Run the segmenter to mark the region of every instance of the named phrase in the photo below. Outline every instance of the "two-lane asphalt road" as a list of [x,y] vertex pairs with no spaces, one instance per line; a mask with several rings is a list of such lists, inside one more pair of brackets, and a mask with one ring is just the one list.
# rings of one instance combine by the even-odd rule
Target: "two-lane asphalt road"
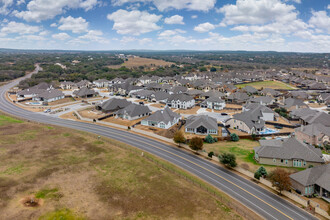
[[228,170],[216,165],[197,156],[181,150],[177,148],[130,132],[88,123],[66,120],[32,112],[19,108],[5,98],[6,91],[13,86],[18,83],[19,79],[0,88],[0,110],[19,117],[38,122],[61,126],[93,133],[114,139],[133,146],[157,156],[191,173],[216,187],[220,190],[225,192],[266,219],[317,219],[300,208],[288,202],[280,197],[237,175]]

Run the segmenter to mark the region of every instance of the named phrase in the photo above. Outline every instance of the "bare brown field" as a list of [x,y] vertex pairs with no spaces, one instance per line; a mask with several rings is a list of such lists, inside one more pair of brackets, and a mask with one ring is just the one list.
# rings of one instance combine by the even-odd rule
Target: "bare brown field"
[[114,65],[108,66],[108,68],[117,69],[123,66],[127,67],[128,68],[138,68],[139,66],[143,66],[148,69],[161,66],[170,66],[174,63],[161,60],[146,58],[138,57],[134,57],[136,58],[130,58],[121,65]]
[[[217,200],[205,191],[172,173],[168,172],[141,155],[139,151],[133,150],[127,145],[105,138],[98,139],[96,135],[75,131],[68,129],[43,125],[17,120],[0,114],[1,118],[0,141],[0,219],[138,219],[242,219],[236,213]],[[24,206],[30,201],[37,205],[33,207]]]

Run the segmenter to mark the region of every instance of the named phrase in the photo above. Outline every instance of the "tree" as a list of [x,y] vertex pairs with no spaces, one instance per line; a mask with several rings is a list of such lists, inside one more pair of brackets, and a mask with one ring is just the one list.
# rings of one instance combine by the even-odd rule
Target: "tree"
[[256,172],[255,171],[254,177],[259,180],[261,176],[262,178],[263,176],[263,178],[267,176],[267,172],[265,168],[261,166]]
[[174,142],[178,144],[180,146],[181,143],[185,143],[185,141],[186,141],[184,136],[182,132],[180,131],[176,131],[173,138]]
[[271,181],[273,187],[275,187],[278,191],[279,189],[280,195],[283,190],[289,190],[291,186],[290,175],[286,170],[280,168],[276,168],[274,171],[270,172],[269,176],[269,180]]
[[212,151],[208,153],[208,157],[212,158],[212,157],[214,154],[214,152]]
[[228,166],[232,167],[236,167],[237,166],[236,159],[235,155],[230,153],[224,153],[220,155],[219,158],[220,162],[225,165]]
[[210,70],[212,72],[216,72],[218,70],[214,67],[211,67]]
[[206,67],[200,67],[199,70],[200,72],[204,72],[208,70],[207,69]]
[[215,141],[215,140],[210,134],[206,136],[205,141],[207,143],[214,143]]
[[237,134],[233,133],[229,136],[231,137],[231,141],[237,142],[238,140],[239,142],[239,138]]
[[194,137],[190,140],[189,145],[189,146],[191,149],[196,151],[204,149],[203,148],[203,139],[198,137]]
[[254,133],[253,132],[251,136],[253,140],[256,140],[257,138],[256,134]]

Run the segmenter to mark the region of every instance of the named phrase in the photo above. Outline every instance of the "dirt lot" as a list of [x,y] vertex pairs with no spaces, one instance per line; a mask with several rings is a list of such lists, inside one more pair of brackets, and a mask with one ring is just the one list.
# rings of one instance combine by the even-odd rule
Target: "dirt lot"
[[124,66],[128,68],[137,68],[141,66],[143,66],[146,68],[151,70],[153,68],[160,66],[169,66],[175,63],[169,62],[168,62],[161,60],[152,59],[139,57],[134,57],[136,58],[128,58],[128,60],[123,63],[125,64],[120,65],[116,65],[108,66],[109,68],[116,69],[121,67]]
[[158,108],[163,108],[167,105],[166,104],[154,103],[155,104],[151,104],[150,106]]
[[173,111],[179,114],[179,113],[184,114],[197,114],[197,111],[201,108],[198,106],[196,106],[190,109],[178,109],[172,108],[172,112]]
[[145,130],[143,131],[151,132],[164,137],[172,139],[173,138],[176,131],[178,130],[179,126],[180,125],[174,125],[168,129],[163,129],[155,127],[140,125],[142,124],[135,126],[136,129]]
[[[125,145],[103,138],[99,140],[96,136],[63,128],[59,128],[20,121],[0,115],[0,206],[0,219],[135,219],[139,218],[146,219],[241,219],[235,213],[201,189],[181,178],[160,168],[156,165],[133,151],[120,147]],[[26,204],[34,204],[34,207],[25,207]]]
[[145,118],[149,117],[147,116],[136,120],[132,120],[132,121],[119,118],[111,117],[107,118],[101,121],[113,123],[125,126],[130,126],[134,125],[139,122]]
[[107,114],[105,114],[100,111],[95,110],[95,108],[93,107],[88,108],[77,112],[82,116],[82,117],[92,119],[97,119],[102,117],[106,115]]
[[62,99],[52,102],[48,103],[49,106],[51,106],[67,103],[76,101],[71,97],[65,97],[67,98]]
[[259,82],[255,82],[247,83],[236,85],[237,88],[243,88],[248,85],[253,87],[257,89],[266,88],[278,89],[282,89],[291,90],[296,89],[296,87],[294,87],[288,84],[282,82],[276,81],[261,81]]

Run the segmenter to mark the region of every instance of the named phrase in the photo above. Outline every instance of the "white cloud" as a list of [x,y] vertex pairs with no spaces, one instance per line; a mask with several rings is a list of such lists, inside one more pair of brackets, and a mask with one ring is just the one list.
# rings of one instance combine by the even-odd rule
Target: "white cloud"
[[167,18],[166,17],[164,22],[167,24],[184,24],[183,19],[183,17],[179,15],[175,15]]
[[78,37],[78,39],[82,40],[86,40],[92,42],[96,42],[104,44],[106,44],[110,42],[105,38],[103,36],[103,32],[98,30],[91,30],[86,34]]
[[70,38],[70,36],[66,33],[57,33],[59,34],[54,34],[53,33],[52,38],[59,40],[66,40]]
[[16,17],[25,19],[27,21],[33,21],[40,22],[40,21],[54,18],[57,15],[64,13],[66,10],[71,9],[83,8],[86,12],[87,11],[91,9],[97,4],[97,0],[42,0],[31,0],[27,5],[27,11],[14,11],[13,13]]
[[24,4],[25,4],[25,0],[17,0],[16,6],[17,5],[18,6]]
[[49,26],[52,27],[56,27],[59,26],[55,23],[53,23]]
[[318,32],[322,32],[324,30],[330,34],[330,16],[328,16],[326,11],[312,11],[312,16],[309,21],[309,23],[311,26],[312,27],[321,30]]
[[59,25],[58,29],[64,31],[71,31],[74,33],[78,33],[87,32],[88,30],[88,22],[83,18],[82,17],[74,18],[70,16],[66,17],[67,18],[62,17],[59,22],[60,25]]
[[16,33],[21,35],[24,34],[32,34],[40,31],[40,28],[37,26],[32,26],[22,23],[18,23],[14,21],[12,21],[8,23],[8,24],[1,28],[1,33],[5,34],[9,34]]
[[215,25],[212,24],[208,22],[204,23],[203,23],[196,26],[194,28],[195,31],[203,33],[201,32],[207,32],[211,30],[215,29]]
[[283,3],[279,0],[237,0],[236,5],[228,4],[217,10],[217,12],[224,14],[224,18],[221,23],[226,25],[243,24],[263,24],[269,22],[275,22],[273,21],[283,22],[289,20],[295,19],[298,13],[294,11],[296,7]]
[[13,4],[13,0],[0,0],[0,14],[7,15],[9,12],[8,7],[12,5]]
[[285,2],[289,2],[290,1],[294,2],[298,4],[301,4],[301,0],[285,0]]
[[137,11],[139,10],[128,11],[120,9],[115,12],[111,14],[108,14],[107,18],[110,20],[114,21],[113,29],[117,31],[117,33],[122,34],[127,34],[138,35],[149,32],[157,30],[159,30],[161,27],[156,24],[160,19],[162,17],[161,15],[151,14],[145,11]]
[[196,15],[192,15],[191,18],[194,19],[198,18],[198,16]]
[[179,10],[184,9],[202,11],[207,11],[213,8],[216,2],[216,0],[112,0],[112,2],[115,6],[119,6],[125,4],[125,3],[140,2],[145,2],[143,3],[149,2],[153,3],[158,10],[163,11],[169,9],[175,9]]
[[330,11],[330,3],[327,7],[327,9],[329,9]]

